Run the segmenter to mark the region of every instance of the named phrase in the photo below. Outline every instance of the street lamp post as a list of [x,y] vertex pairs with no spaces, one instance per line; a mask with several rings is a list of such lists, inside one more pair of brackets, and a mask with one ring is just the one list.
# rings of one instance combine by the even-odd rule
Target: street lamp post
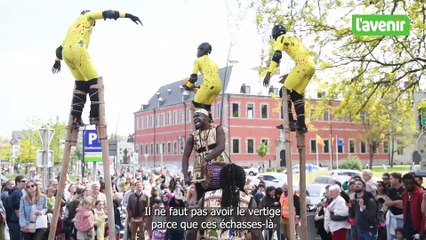
[[186,113],[187,109],[187,106],[185,100],[189,97],[189,93],[185,90],[184,89],[181,85],[180,88],[181,92],[182,90],[182,95],[181,102],[183,103],[184,111],[184,134],[185,138],[186,136],[187,127],[186,129],[187,122],[187,116],[186,118],[187,111]]
[[154,121],[153,128],[153,143],[154,141],[153,148],[155,148],[151,151],[153,151],[153,167],[155,167],[156,159],[156,129],[157,119],[156,112],[156,108],[153,109],[154,116],[153,121]]

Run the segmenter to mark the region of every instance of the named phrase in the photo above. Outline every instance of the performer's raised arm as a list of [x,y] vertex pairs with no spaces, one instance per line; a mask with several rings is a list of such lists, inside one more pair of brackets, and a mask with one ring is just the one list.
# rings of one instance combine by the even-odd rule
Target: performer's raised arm
[[129,13],[122,12],[113,10],[105,10],[107,11],[97,12],[88,12],[84,13],[84,15],[90,17],[95,20],[104,19],[104,20],[108,19],[112,19],[116,20],[119,18],[128,18],[130,19],[137,24],[143,25],[141,21],[138,17],[133,15]]

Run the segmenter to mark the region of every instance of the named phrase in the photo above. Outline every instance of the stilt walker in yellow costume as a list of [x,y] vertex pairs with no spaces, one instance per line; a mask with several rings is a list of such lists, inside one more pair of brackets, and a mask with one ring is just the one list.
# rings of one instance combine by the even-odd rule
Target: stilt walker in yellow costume
[[[304,99],[303,95],[307,85],[315,73],[315,63],[309,52],[298,38],[286,34],[286,28],[282,25],[275,25],[272,30],[272,36],[275,41],[275,52],[273,56],[263,83],[266,88],[269,84],[271,75],[276,69],[279,64],[282,57],[282,51],[286,52],[295,62],[296,66],[292,69],[288,75],[282,76],[283,86],[287,89],[288,99],[288,110],[290,130],[304,133],[308,131],[305,121]],[[297,122],[293,117],[291,104],[293,103],[297,117]],[[276,127],[282,129],[282,125]]]
[[[197,53],[197,58],[194,62],[193,67],[193,71],[189,78],[184,81],[183,86],[187,91],[195,91],[195,96],[193,102],[195,109],[201,108],[208,111],[210,120],[212,120],[211,110],[211,106],[222,89],[222,82],[220,78],[217,64],[208,57],[212,50],[212,46],[206,42],[199,45]],[[195,86],[197,79],[198,72],[201,72],[203,79],[203,84],[199,87]]]
[[84,125],[81,117],[85,102],[86,102],[86,96],[88,93],[91,101],[90,120],[90,124],[97,124],[99,121],[99,105],[98,90],[90,87],[96,84],[99,76],[96,69],[93,64],[87,49],[89,45],[91,34],[97,20],[102,19],[109,19],[128,18],[137,24],[142,24],[139,18],[131,14],[117,11],[109,10],[101,12],[92,12],[86,9],[69,28],[66,36],[63,42],[56,50],[56,58],[52,70],[54,74],[59,72],[61,69],[61,60],[64,60],[73,75],[75,79],[75,86],[72,103],[72,109],[71,113],[73,117],[73,127],[78,127]]

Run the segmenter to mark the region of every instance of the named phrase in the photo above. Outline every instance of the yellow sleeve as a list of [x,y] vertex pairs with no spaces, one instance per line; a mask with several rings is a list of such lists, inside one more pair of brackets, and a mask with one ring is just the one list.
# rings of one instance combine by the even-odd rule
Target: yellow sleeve
[[200,70],[199,65],[199,63],[198,58],[194,61],[192,74],[198,74],[199,70]]
[[[192,74],[198,74],[199,70],[200,70],[199,65],[199,60],[198,58],[194,61]],[[188,81],[186,85],[187,87],[191,88],[194,84]]]
[[[283,36],[278,37],[274,44],[275,46],[275,51],[283,51],[283,45],[284,39],[283,39],[285,35],[281,35]],[[274,61],[271,60],[270,64],[268,68],[268,72],[273,73],[275,72],[278,65],[278,63]]]
[[87,17],[95,20],[103,19],[103,15],[102,12],[89,12],[85,14]]
[[271,61],[268,69],[268,72],[273,73],[275,72],[278,65],[279,64],[274,61]]
[[[103,11],[101,12],[89,12],[84,15],[86,15],[90,18],[94,19],[92,20],[97,20],[105,18],[103,16]],[[127,13],[119,11],[119,18],[125,18],[125,14]]]

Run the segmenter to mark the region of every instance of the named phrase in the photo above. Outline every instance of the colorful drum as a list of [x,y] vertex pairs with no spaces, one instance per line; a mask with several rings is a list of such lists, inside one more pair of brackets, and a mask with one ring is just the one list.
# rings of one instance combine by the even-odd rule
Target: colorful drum
[[225,165],[225,163],[209,163],[205,165],[205,180],[201,182],[202,187],[207,191],[211,190],[215,190],[220,188],[220,173],[222,169]]

